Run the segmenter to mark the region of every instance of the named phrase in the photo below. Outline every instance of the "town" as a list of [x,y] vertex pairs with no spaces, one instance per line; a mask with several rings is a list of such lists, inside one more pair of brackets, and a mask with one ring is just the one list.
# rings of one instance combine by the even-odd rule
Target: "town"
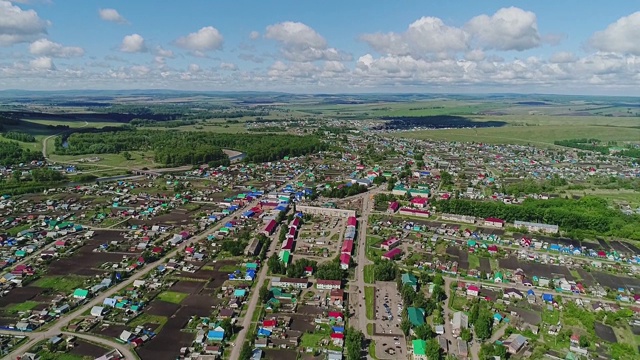
[[[637,359],[640,324],[640,249],[636,247],[639,204],[587,195],[586,190],[615,182],[634,182],[640,175],[638,165],[614,152],[608,155],[578,149],[409,139],[374,127],[368,132],[324,133],[320,140],[333,148],[296,156],[286,155],[274,161],[252,162],[237,153],[229,164],[130,170],[127,175],[60,184],[35,191],[7,193],[0,198],[1,354],[18,359],[71,359],[89,357],[97,359],[398,359]],[[0,173],[7,183],[31,178],[42,172],[66,175],[83,171],[79,162],[52,162],[46,159],[3,166]]]

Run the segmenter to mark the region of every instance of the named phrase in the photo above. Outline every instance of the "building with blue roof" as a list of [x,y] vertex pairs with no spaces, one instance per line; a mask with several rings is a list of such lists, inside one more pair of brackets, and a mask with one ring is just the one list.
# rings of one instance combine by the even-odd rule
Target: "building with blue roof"
[[533,290],[531,289],[530,288],[527,292],[527,295],[534,295],[535,297],[535,294]]
[[333,332],[336,333],[344,333],[345,329],[344,327],[337,326],[333,326],[332,329]]
[[258,334],[256,334],[260,337],[268,337],[270,336],[272,332],[269,330],[261,327],[260,329],[259,327]]
[[551,294],[547,294],[543,293],[542,296],[543,301],[548,302],[552,302],[553,300],[553,295]]
[[224,329],[220,327],[217,327],[216,329],[208,331],[207,336],[207,340],[210,341],[217,341],[219,342],[224,340]]

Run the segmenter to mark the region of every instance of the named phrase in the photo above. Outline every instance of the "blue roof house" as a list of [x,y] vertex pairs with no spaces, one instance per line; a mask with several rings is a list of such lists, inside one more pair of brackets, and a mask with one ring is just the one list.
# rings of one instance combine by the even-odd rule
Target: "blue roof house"
[[219,342],[224,340],[224,329],[219,326],[212,330],[208,331],[207,336],[208,341],[217,341]]
[[548,302],[552,302],[553,300],[553,295],[551,294],[542,294],[542,297],[543,301]]

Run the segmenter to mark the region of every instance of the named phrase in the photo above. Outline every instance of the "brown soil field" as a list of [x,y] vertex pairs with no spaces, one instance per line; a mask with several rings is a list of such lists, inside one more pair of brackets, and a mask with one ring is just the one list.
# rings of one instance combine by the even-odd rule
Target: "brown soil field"
[[32,299],[43,292],[44,290],[41,288],[33,286],[28,286],[24,287],[20,287],[12,289],[6,296],[0,297],[0,307],[5,307],[10,304],[18,304]]

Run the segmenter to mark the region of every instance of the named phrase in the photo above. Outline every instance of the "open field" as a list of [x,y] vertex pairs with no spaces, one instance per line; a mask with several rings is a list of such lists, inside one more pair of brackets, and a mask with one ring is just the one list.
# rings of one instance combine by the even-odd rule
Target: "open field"
[[633,207],[640,206],[640,192],[624,189],[586,189],[584,190],[566,190],[567,193],[571,195],[584,196],[595,196],[606,199],[611,202],[620,204],[622,203],[626,203]]
[[[80,163],[79,160],[93,158],[98,158],[101,160],[94,162],[85,162],[85,166],[91,166],[96,167],[103,166],[127,168],[136,167],[140,168],[143,167],[152,168],[161,164],[155,164],[153,152],[131,151],[131,159],[127,160],[120,154],[96,154],[74,155],[58,155],[53,152],[48,153],[49,157],[52,161],[65,163],[72,162]],[[48,141],[53,143],[53,140]]]
[[[471,129],[448,129],[426,130],[395,132],[391,135],[395,137],[421,139],[468,142],[499,143],[529,144],[542,145],[553,145],[554,141],[581,138],[596,138],[603,141],[632,141],[636,142],[640,140],[640,129],[634,128],[607,126],[592,126],[558,125],[550,125],[546,126],[512,126]],[[637,124],[640,125],[640,119]]]
[[179,292],[171,291],[164,291],[157,296],[158,299],[167,302],[176,304],[180,304],[183,300],[189,296],[189,294]]
[[53,291],[68,293],[78,288],[82,287],[84,283],[86,278],[78,276],[67,275],[63,276],[62,275],[58,276],[46,276],[42,278],[35,281],[33,285],[42,288],[55,290]]
[[35,301],[27,301],[20,303],[12,304],[6,308],[7,311],[12,312],[19,312],[31,310],[36,307],[39,303]]
[[365,293],[364,291],[366,302],[366,313],[367,319],[372,320],[374,319],[375,311],[374,305],[375,295],[375,288],[372,286],[369,286],[365,287]]

